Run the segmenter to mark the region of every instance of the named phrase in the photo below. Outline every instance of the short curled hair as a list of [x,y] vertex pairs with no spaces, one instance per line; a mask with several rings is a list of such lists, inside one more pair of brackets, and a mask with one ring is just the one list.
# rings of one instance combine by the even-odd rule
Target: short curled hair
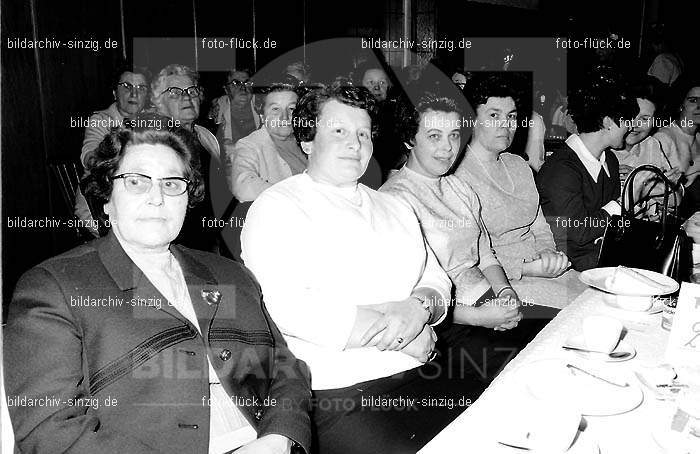
[[[184,65],[178,64],[170,64],[163,68],[153,80],[151,83],[151,102],[157,108],[159,112],[162,112],[162,103],[163,91],[168,88],[167,83],[167,77],[176,75],[189,77],[192,81],[194,85],[199,86],[199,73]],[[203,101],[203,95],[200,94],[200,101]]]
[[[192,207],[204,199],[204,183],[200,172],[196,139],[192,133],[180,127],[167,127],[170,118],[149,114],[154,118],[162,121],[163,128],[141,127],[137,123],[136,127],[123,129],[115,128],[103,140],[87,161],[86,172],[81,181],[81,188],[91,207],[100,207],[108,202],[111,196],[114,182],[112,178],[116,173],[123,158],[129,147],[140,144],[163,145],[171,148],[182,161],[185,168],[184,175],[190,182],[188,189],[188,206]],[[151,119],[144,116],[133,121],[137,122]]]
[[441,96],[431,92],[426,92],[416,103],[412,102],[408,96],[402,97],[397,112],[397,131],[402,142],[408,143],[412,143],[418,131],[420,122],[421,115],[428,111],[442,112],[449,113],[456,112],[459,116],[461,121],[464,117],[464,111],[455,100],[449,97]]
[[299,100],[293,114],[293,132],[298,143],[314,141],[317,123],[324,105],[331,100],[335,100],[343,104],[365,110],[369,114],[372,125],[372,135],[375,136],[378,128],[379,107],[377,102],[370,92],[365,87],[347,86],[337,86],[333,87],[324,87],[310,91]]
[[612,70],[605,67],[598,67],[583,81],[579,83],[579,87],[574,89],[568,98],[568,108],[579,133],[589,133],[596,132],[604,128],[603,120],[607,116],[619,126],[621,124],[620,119],[629,121],[635,118],[639,110],[636,98],[627,87]]
[[287,91],[295,93],[299,97],[299,93],[296,87],[291,84],[280,82],[274,82],[266,86],[255,87],[254,106],[258,114],[262,114],[265,100],[269,94],[276,92],[282,92]]
[[513,99],[518,110],[522,107],[523,101],[523,94],[518,88],[522,82],[519,77],[518,73],[502,72],[475,72],[472,76],[465,89],[465,93],[469,102],[475,111],[479,105],[485,105],[490,97],[505,98],[509,97]]

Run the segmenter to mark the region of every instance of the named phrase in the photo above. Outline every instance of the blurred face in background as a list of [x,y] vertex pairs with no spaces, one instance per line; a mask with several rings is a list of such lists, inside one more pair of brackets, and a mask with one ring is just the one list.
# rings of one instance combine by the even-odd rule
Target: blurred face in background
[[632,146],[642,141],[649,136],[653,126],[653,119],[655,111],[655,105],[649,100],[641,98],[637,98],[637,102],[639,106],[639,112],[635,118],[630,132],[625,138],[625,142],[628,146]]
[[452,76],[451,81],[463,91],[466,85],[466,77],[465,75],[458,72],[455,72]]
[[233,105],[240,108],[249,104],[252,97],[252,84],[248,73],[244,71],[236,71],[229,75],[225,89]]
[[407,165],[413,171],[430,178],[437,178],[447,173],[454,163],[461,146],[461,118],[457,112],[447,112],[428,110],[420,115],[418,130],[411,146],[409,159]]
[[700,86],[696,87],[693,87],[687,94],[681,107],[681,111],[680,118],[681,120],[685,118],[688,125],[691,120],[697,131],[700,124]]
[[[169,116],[185,125],[193,123],[199,117],[201,97],[201,90],[196,94],[182,92],[178,94],[176,89],[169,91],[165,91],[162,95],[162,114]],[[188,75],[171,75],[166,78],[166,89],[177,88],[184,90],[195,86],[194,82]]]
[[377,100],[382,101],[386,99],[388,90],[390,86],[390,82],[386,73],[381,68],[367,69],[362,79],[362,85],[368,89]]
[[298,98],[297,94],[292,91],[275,91],[266,95],[263,107],[263,122],[266,128],[271,135],[284,140],[290,137],[293,131],[292,126],[292,114],[297,102]]
[[116,101],[117,107],[121,114],[126,117],[131,117],[142,111],[146,103],[149,88],[146,79],[144,75],[127,71],[122,74],[116,87],[114,93]]

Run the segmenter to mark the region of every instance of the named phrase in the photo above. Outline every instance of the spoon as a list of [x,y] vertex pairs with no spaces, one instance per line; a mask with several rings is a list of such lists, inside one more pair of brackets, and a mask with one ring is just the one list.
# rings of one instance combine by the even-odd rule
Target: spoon
[[631,352],[614,352],[608,353],[600,351],[591,350],[583,348],[563,345],[562,348],[566,350],[579,351],[589,353],[595,353],[608,356],[614,359],[620,359],[625,358],[631,355]]

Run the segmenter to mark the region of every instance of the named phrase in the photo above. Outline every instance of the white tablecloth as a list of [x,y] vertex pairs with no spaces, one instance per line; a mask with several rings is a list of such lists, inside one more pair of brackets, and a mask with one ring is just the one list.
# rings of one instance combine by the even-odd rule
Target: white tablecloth
[[[503,452],[495,441],[499,430],[499,422],[505,420],[504,415],[523,409],[515,407],[534,404],[531,397],[524,398],[523,384],[518,377],[521,366],[543,359],[558,358],[590,366],[589,370],[604,371],[607,377],[614,377],[644,389],[644,402],[631,412],[613,416],[585,416],[587,427],[585,432],[587,439],[598,445],[602,454],[661,454],[665,452],[653,439],[652,428],[659,423],[659,414],[663,407],[671,404],[656,400],[647,389],[641,386],[631,372],[645,366],[655,366],[662,363],[669,333],[661,328],[661,314],[642,314],[623,311],[609,307],[603,301],[601,292],[593,289],[588,289],[557,315],[518,356],[514,358],[475,402],[421,450],[422,454],[438,454],[463,452],[476,453]],[[614,363],[589,362],[573,352],[565,351],[561,347],[569,337],[581,333],[581,324],[584,317],[595,314],[613,315],[622,321],[626,329],[625,339],[633,344],[637,352],[635,357],[627,361]],[[509,452],[519,452],[509,447]]]

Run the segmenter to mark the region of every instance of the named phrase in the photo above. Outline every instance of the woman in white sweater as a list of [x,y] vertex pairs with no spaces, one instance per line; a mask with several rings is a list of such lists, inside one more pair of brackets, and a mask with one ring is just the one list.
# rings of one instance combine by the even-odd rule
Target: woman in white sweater
[[476,397],[486,384],[472,368],[464,368],[460,376],[439,372],[444,366],[427,363],[434,355],[436,336],[432,326],[443,320],[450,297],[450,281],[426,244],[411,208],[391,195],[380,193],[357,182],[366,169],[373,150],[372,139],[376,102],[365,88],[341,87],[310,92],[299,101],[294,118],[294,132],[309,160],[308,170],[278,183],[259,196],[249,210],[242,234],[242,257],[260,283],[269,312],[282,331],[292,351],[309,365],[317,404],[314,415],[319,453],[415,452],[464,409],[455,405],[454,409],[416,405],[416,398],[452,395],[455,403]]

